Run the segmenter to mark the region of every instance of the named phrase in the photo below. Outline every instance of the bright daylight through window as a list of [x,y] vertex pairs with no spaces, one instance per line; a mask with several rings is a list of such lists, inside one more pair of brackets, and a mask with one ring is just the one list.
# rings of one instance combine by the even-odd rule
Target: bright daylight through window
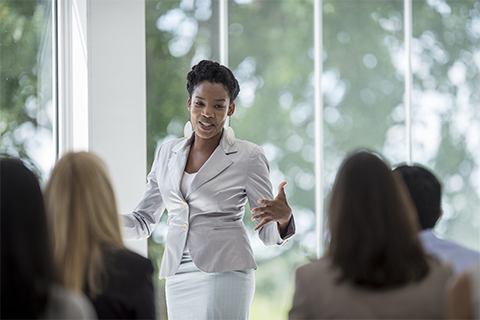
[[[412,77],[411,96],[411,131],[407,131],[405,44],[404,1],[393,0],[371,1],[321,0],[322,63],[321,88],[323,95],[322,122],[315,122],[315,64],[314,25],[314,0],[228,0],[226,13],[228,42],[228,65],[240,83],[241,88],[232,122],[236,137],[260,145],[268,158],[274,192],[281,181],[288,181],[285,191],[296,218],[297,233],[284,248],[266,248],[254,233],[249,213],[244,219],[259,266],[256,272],[256,291],[249,319],[283,319],[290,309],[295,268],[316,256],[316,211],[324,212],[324,208],[316,208],[316,166],[320,161],[316,156],[316,130],[320,124],[323,129],[321,153],[322,199],[326,205],[339,165],[348,153],[359,148],[367,148],[382,154],[392,167],[407,162],[411,149],[412,161],[431,168],[443,182],[442,217],[435,230],[435,234],[480,251],[480,94],[480,0],[438,0],[412,1],[410,56]],[[55,160],[56,115],[54,78],[55,74],[53,28],[52,0],[25,1],[1,0],[0,5],[0,111],[1,155],[24,159],[44,182],[47,178]],[[185,77],[191,67],[203,59],[220,61],[220,0],[145,0],[147,111],[147,169],[151,168],[155,150],[161,143],[183,136],[183,127],[188,118],[186,82]],[[149,240],[149,253],[158,273],[167,228],[165,214]],[[157,289],[160,318],[166,318],[163,283],[158,280]],[[322,226],[324,241],[328,241],[328,230]]]
[[[284,180],[288,181],[286,192],[297,219],[297,234],[289,244],[291,250],[264,248],[256,237],[250,237],[260,266],[256,273],[257,289],[251,311],[251,319],[281,318],[288,310],[292,278],[277,283],[275,275],[292,275],[294,268],[315,255],[315,162],[313,1],[296,1],[228,0],[228,62],[240,83],[241,89],[232,123],[238,138],[251,141],[263,147],[270,163],[273,186]],[[480,205],[480,117],[478,85],[480,81],[480,1],[414,1],[411,51],[413,78],[412,105],[412,147],[413,161],[431,167],[444,183],[443,218],[436,231],[440,235],[478,250],[480,219],[475,213]],[[347,153],[359,147],[372,149],[383,154],[392,166],[407,161],[407,140],[405,127],[404,6],[403,1],[350,1],[328,0],[322,2],[323,69],[322,86],[324,103],[323,118],[324,190],[325,204],[339,165]],[[150,167],[157,144],[182,136],[183,125],[188,117],[184,75],[201,59],[219,60],[219,1],[203,0],[160,1],[146,0],[148,158]],[[157,259],[161,257],[165,226],[160,223],[149,243],[150,256]],[[247,216],[247,227],[252,225]]]
[[48,0],[40,1],[1,1],[0,6],[0,28],[2,36],[0,47],[0,127],[1,137],[0,152],[4,155],[22,158],[35,171],[41,180],[45,180],[55,161],[55,151],[53,135],[54,115],[52,78],[53,74],[52,53],[52,1]]

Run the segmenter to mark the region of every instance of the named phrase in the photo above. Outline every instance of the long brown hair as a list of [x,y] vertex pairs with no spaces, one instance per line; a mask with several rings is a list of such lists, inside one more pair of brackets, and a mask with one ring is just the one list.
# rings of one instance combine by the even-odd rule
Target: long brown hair
[[106,246],[123,247],[119,218],[113,188],[105,165],[100,158],[91,153],[84,152],[72,153],[67,154],[60,159],[53,170],[45,189],[45,196],[47,211],[52,232],[54,258],[60,274],[60,278],[65,286],[77,291],[82,291],[86,283],[93,297],[102,291],[102,275],[104,267],[102,251]]
[[395,286],[422,279],[428,272],[428,264],[416,234],[419,228],[415,210],[401,179],[394,174],[380,158],[370,152],[361,151],[353,154],[346,158],[339,170],[333,187],[328,214],[331,234],[331,239],[328,255],[332,258],[333,264],[341,269],[340,281],[347,280],[357,285],[378,288],[383,288]]

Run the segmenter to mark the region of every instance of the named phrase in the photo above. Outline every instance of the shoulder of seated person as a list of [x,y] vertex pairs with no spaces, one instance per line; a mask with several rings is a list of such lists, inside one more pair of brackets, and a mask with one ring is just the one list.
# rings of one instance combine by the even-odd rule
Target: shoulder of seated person
[[445,276],[449,276],[453,275],[453,268],[451,264],[447,261],[436,258],[432,256],[427,256],[427,262],[431,270],[433,269],[436,272]]
[[96,318],[95,310],[89,299],[82,293],[76,292],[58,284],[53,284],[50,289],[50,296],[48,305],[45,314],[45,318],[55,318],[59,319],[63,318],[76,319],[92,319]]
[[298,272],[317,272],[331,267],[332,266],[331,261],[332,260],[326,257],[322,257],[324,258],[317,259],[303,265],[298,268]]
[[111,247],[105,249],[104,252],[108,260],[112,261],[114,263],[120,260],[124,263],[128,263],[130,262],[134,264],[151,265],[151,261],[147,258],[136,253],[124,247]]

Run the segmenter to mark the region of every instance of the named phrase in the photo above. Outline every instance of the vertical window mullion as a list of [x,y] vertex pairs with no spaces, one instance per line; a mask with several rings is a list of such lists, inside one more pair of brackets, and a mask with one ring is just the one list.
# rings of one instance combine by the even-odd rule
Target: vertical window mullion
[[56,11],[56,35],[57,37],[56,42],[57,46],[56,51],[56,79],[57,83],[56,87],[57,93],[57,117],[58,157],[71,150],[73,145],[72,130],[73,126],[72,117],[72,38],[72,28],[70,23],[72,20],[72,1],[68,0],[62,0],[57,2]]
[[52,74],[52,103],[53,113],[52,130],[53,142],[54,148],[53,148],[55,163],[57,162],[60,156],[59,133],[59,116],[58,118],[59,110],[59,102],[58,71],[58,50],[59,46],[58,41],[58,4],[57,0],[53,0],[52,3],[52,69],[53,67]]
[[219,48],[220,52],[220,64],[228,67],[229,62],[228,59],[228,0],[220,0],[219,7],[219,32],[220,44]]
[[405,111],[406,147],[406,161],[409,166],[412,162],[412,148],[411,125],[411,105],[412,83],[411,49],[412,31],[412,0],[404,0],[404,26],[405,59],[405,94],[404,99],[405,107]]
[[315,191],[316,205],[316,231],[317,251],[316,249],[317,258],[320,258],[323,253],[324,247],[323,227],[324,223],[323,202],[324,197],[323,190],[323,156],[323,99],[321,81],[323,70],[323,62],[322,11],[322,0],[314,0],[314,50],[315,100],[314,104],[315,112],[315,177],[316,187]]

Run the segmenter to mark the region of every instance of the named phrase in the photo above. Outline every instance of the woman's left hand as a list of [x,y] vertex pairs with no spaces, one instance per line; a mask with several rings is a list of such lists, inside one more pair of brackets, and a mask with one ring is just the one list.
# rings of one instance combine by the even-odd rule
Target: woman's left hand
[[252,209],[251,211],[253,215],[252,220],[264,219],[255,227],[254,231],[258,230],[263,226],[270,222],[275,221],[279,224],[280,229],[282,230],[286,229],[290,221],[292,215],[292,211],[290,207],[287,202],[286,195],[284,191],[284,187],[288,182],[282,182],[278,188],[278,193],[277,197],[273,200],[262,199],[258,200],[258,204],[263,204],[266,206],[257,207]]

